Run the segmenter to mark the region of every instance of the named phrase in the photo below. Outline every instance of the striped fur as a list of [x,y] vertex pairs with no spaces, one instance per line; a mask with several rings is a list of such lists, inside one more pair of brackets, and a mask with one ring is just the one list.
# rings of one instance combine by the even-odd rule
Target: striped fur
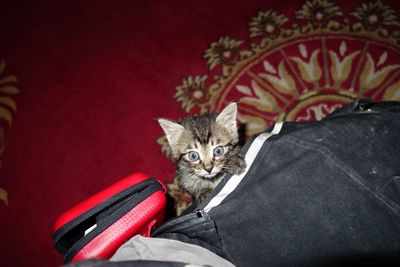
[[236,123],[236,118],[237,108],[236,103],[232,103],[225,108],[219,115],[211,114],[198,115],[186,118],[178,122],[162,119],[158,120],[167,137],[177,169],[177,178],[187,192],[192,196],[195,201],[201,201],[212,191],[226,173],[235,174],[241,173],[245,168],[246,164],[243,156],[240,152],[240,147],[237,146],[238,140],[238,135]]

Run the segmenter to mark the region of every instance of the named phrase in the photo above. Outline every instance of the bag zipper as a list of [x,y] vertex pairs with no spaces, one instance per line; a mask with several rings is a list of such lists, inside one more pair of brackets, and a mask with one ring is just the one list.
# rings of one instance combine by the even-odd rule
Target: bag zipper
[[188,221],[190,221],[194,219],[204,218],[206,214],[207,213],[203,210],[196,210],[196,211],[173,219],[160,226],[160,227],[155,230],[151,236],[153,237],[168,230],[172,230],[174,227],[179,226],[177,227],[182,226],[182,224]]

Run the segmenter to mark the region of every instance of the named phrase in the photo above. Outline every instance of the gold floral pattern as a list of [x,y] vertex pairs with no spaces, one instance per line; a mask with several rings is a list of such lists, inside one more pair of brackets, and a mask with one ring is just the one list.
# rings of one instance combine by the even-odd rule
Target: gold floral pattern
[[203,111],[205,109],[204,105],[209,99],[210,95],[208,91],[205,87],[205,81],[207,78],[207,74],[202,76],[197,76],[195,77],[189,76],[182,81],[182,85],[176,87],[176,91],[175,98],[178,101],[182,103],[182,107],[187,113],[196,105],[201,106]]
[[[0,60],[0,121],[5,123],[0,124],[0,157],[5,149],[4,136],[4,128],[11,125],[13,117],[13,114],[16,110],[16,103],[12,97],[20,92],[15,85],[17,81],[16,77],[12,75],[6,75],[5,73],[6,65],[4,60]],[[5,189],[0,187],[0,200],[8,206],[8,194]],[[1,161],[0,163],[0,169],[1,167]]]
[[342,41],[339,48],[339,54],[333,51],[329,51],[329,56],[331,63],[330,71],[334,82],[334,88],[339,88],[342,82],[348,79],[354,59],[360,54],[360,51],[355,51],[351,53],[347,53],[347,46],[345,41]]
[[260,36],[268,37],[273,39],[280,35],[281,31],[281,27],[288,19],[287,17],[272,10],[269,10],[265,12],[260,11],[257,17],[252,18],[250,25],[250,38]]
[[239,48],[244,41],[238,39],[227,37],[222,37],[216,42],[211,43],[210,47],[205,51],[204,58],[207,59],[207,63],[211,71],[220,64],[222,67],[222,75],[227,76],[231,73],[232,69],[238,62],[247,58],[253,53],[247,50],[239,50]]
[[381,34],[386,36],[388,35],[388,31],[382,27],[387,25],[391,25],[400,26],[394,11],[390,6],[383,5],[380,0],[375,2],[363,3],[351,14],[360,21],[353,26],[356,30],[362,27],[368,31],[377,31]]
[[389,65],[378,69],[378,65],[382,65],[378,63],[383,62],[387,59],[387,54],[385,51],[380,57],[378,62],[375,62],[371,54],[367,53],[366,56],[366,61],[360,76],[360,90],[363,92],[368,91],[378,86],[384,82],[389,75],[391,73],[400,67],[400,65],[396,64]]
[[[296,56],[289,58],[292,60],[297,64],[302,80],[309,83],[316,84],[316,83],[321,77],[322,73],[321,68],[317,59],[318,55],[319,55],[320,51],[319,49],[315,49],[311,54],[308,58],[308,56],[307,49],[303,43],[299,44],[299,49],[301,56],[302,57],[298,57]],[[317,84],[316,87],[318,86]]]
[[231,65],[236,63],[239,59],[239,52],[238,47],[244,42],[241,40],[234,39],[227,37],[221,37],[218,41],[211,44],[209,49],[206,50],[204,57],[208,60],[208,64],[210,69],[214,69],[218,64],[227,65]]
[[16,104],[14,100],[10,97],[19,93],[19,91],[14,85],[17,81],[16,77],[12,75],[6,75],[5,77],[1,77],[5,71],[6,65],[3,59],[0,63],[0,115],[0,119],[4,120],[10,125],[12,121],[12,113],[16,111]]
[[296,11],[296,18],[305,20],[312,24],[313,26],[317,28],[325,26],[335,17],[339,16],[343,16],[343,14],[338,6],[331,2],[327,0],[313,0],[311,1],[307,1],[297,13]]

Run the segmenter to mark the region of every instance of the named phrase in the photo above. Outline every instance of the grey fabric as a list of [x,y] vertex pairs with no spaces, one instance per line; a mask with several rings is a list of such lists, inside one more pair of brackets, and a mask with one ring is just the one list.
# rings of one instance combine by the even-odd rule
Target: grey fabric
[[148,238],[137,235],[129,240],[123,245],[121,246],[110,260],[113,261],[141,260],[166,261],[187,263],[192,265],[224,267],[234,267],[234,265],[226,260],[220,257],[206,249],[199,246],[181,242],[176,240],[160,238]]
[[207,267],[205,266],[195,265],[176,262],[154,261],[141,260],[129,261],[121,261],[113,262],[106,260],[91,259],[89,260],[81,261],[77,263],[71,263],[62,267],[134,267],[189,267]]

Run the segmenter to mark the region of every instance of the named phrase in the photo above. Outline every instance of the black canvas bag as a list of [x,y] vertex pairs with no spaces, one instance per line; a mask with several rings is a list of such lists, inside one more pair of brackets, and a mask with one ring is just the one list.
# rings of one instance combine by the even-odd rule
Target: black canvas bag
[[239,266],[344,266],[375,262],[379,264],[396,262],[400,254],[400,102],[373,103],[366,101],[356,101],[318,122],[278,123],[268,131],[251,138],[243,148],[248,166],[244,174],[225,178],[201,204],[191,206],[185,214],[161,226],[152,236],[176,239],[205,247]]

